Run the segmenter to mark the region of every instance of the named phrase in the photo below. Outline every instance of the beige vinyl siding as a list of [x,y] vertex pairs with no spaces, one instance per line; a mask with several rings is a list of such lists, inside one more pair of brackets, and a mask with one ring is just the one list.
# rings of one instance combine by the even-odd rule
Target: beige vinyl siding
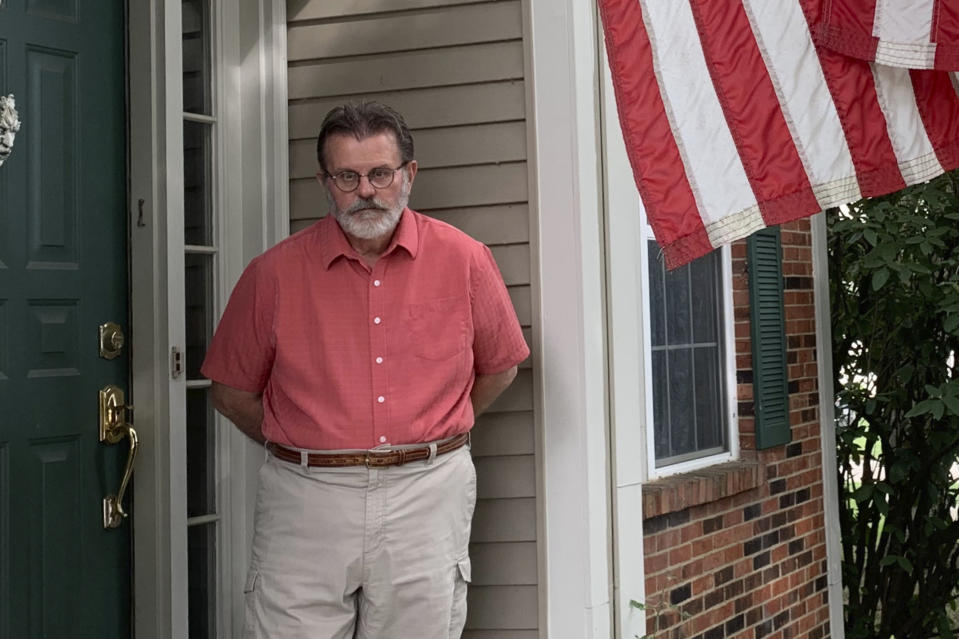
[[[288,0],[288,28],[291,232],[299,231],[326,213],[326,201],[316,179],[315,136],[327,110],[349,99],[374,99],[386,102],[404,114],[413,132],[419,168],[409,206],[458,227],[489,246],[502,273],[528,342],[531,343],[531,309],[526,107],[522,5],[520,0]],[[479,421],[473,432],[473,452],[478,478],[478,498],[471,542],[473,574],[465,639],[532,639],[538,636],[538,575],[536,470],[532,378],[529,361],[523,363],[515,382]]]

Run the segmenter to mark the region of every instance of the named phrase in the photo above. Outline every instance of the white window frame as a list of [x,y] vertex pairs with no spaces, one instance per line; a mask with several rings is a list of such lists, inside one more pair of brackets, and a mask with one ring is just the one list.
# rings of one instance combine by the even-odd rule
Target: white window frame
[[721,297],[723,305],[724,385],[727,451],[657,467],[655,455],[654,412],[652,377],[651,310],[649,298],[649,280],[648,241],[654,239],[651,228],[647,222],[645,213],[640,202],[641,216],[640,231],[641,305],[643,313],[642,351],[645,370],[643,390],[645,401],[645,420],[651,426],[647,429],[645,446],[650,480],[690,472],[706,467],[731,461],[739,458],[738,404],[737,392],[735,327],[732,290],[733,286],[731,258],[731,252],[728,246],[721,248]]

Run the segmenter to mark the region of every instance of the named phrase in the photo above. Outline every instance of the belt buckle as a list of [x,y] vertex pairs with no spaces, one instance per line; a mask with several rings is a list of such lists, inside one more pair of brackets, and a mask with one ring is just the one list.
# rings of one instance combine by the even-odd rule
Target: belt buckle
[[[380,468],[393,465],[403,465],[406,461],[406,450],[393,451],[377,450],[367,450],[364,455],[364,461],[367,468]],[[390,454],[399,454],[399,460],[392,462],[388,461]]]
[[371,450],[367,450],[364,455],[364,461],[365,465],[368,469],[379,468],[383,466],[384,464],[379,463],[380,457],[376,456],[378,451]]

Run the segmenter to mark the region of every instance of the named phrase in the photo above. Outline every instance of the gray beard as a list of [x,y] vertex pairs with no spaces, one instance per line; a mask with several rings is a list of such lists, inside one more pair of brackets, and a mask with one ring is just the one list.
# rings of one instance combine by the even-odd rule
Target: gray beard
[[[395,208],[390,208],[387,204],[375,197],[368,199],[361,199],[356,201],[344,210],[338,208],[330,192],[329,187],[324,190],[330,207],[330,212],[347,235],[364,240],[373,240],[392,234],[396,227],[404,210],[408,203],[410,190],[408,180],[404,172],[402,179],[403,183],[399,200]],[[356,213],[362,209],[363,213]]]

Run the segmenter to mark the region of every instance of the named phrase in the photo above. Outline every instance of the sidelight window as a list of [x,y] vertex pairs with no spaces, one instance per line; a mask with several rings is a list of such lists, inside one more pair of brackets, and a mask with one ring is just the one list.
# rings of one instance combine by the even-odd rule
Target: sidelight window
[[218,451],[220,445],[210,395],[211,382],[200,375],[200,368],[214,328],[218,286],[217,258],[218,252],[217,149],[218,129],[213,37],[213,13],[210,0],[182,0],[183,174],[183,319],[185,331],[182,373],[186,378],[186,474],[188,614],[189,636],[194,639],[218,637],[217,611],[221,593],[218,587],[219,557],[223,537],[222,500],[217,493]]

